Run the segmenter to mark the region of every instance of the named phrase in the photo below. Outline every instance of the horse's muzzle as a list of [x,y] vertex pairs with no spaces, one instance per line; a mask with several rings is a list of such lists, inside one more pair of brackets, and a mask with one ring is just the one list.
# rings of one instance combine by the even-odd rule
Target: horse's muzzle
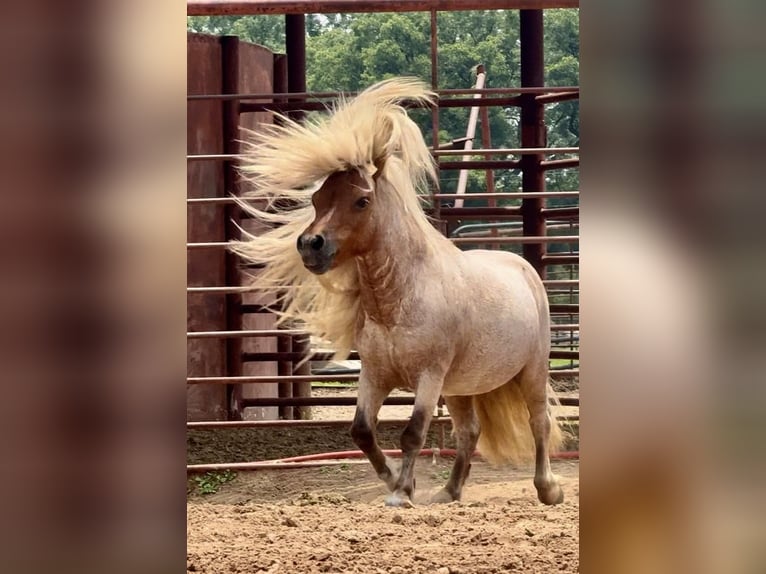
[[315,274],[320,275],[330,270],[333,264],[337,250],[336,245],[325,236],[321,234],[314,235],[310,234],[302,234],[297,241],[297,249],[301,256],[304,266],[310,271]]

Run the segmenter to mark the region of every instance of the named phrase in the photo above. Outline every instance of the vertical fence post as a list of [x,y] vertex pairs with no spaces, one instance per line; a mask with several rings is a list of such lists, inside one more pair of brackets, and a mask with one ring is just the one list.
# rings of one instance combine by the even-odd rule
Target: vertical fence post
[[[521,74],[521,87],[542,87],[544,83],[543,18],[543,10],[520,10]],[[538,102],[534,93],[521,95],[521,147],[546,147],[546,131],[544,121],[544,105]],[[521,156],[520,164],[522,171],[522,192],[545,192],[545,174],[541,164],[544,154],[530,154]],[[546,234],[545,220],[542,214],[544,202],[543,198],[526,198],[522,200],[523,235],[528,236],[542,236]],[[544,280],[545,268],[543,262],[545,251],[545,244],[523,244],[523,254]]]
[[[438,39],[437,16],[436,10],[430,11],[430,49],[431,71],[431,87],[433,91],[437,91],[438,87]],[[438,103],[432,107],[432,145],[434,150],[438,150],[440,146],[439,141],[439,108]],[[440,231],[446,235],[447,233],[446,223],[441,221],[441,199],[433,199],[433,212],[432,214],[434,223]],[[438,161],[436,165],[437,185],[436,192],[439,192],[438,183],[440,176]]]
[[[222,54],[222,94],[239,94],[239,38],[235,36],[223,36],[221,40]],[[225,154],[239,154],[239,99],[223,100],[223,141]],[[240,338],[234,337],[226,339],[227,376],[242,376],[242,342]],[[236,293],[226,295],[226,330],[242,330],[242,296]],[[227,385],[228,403],[228,419],[233,420],[243,420],[242,385]],[[227,204],[225,211],[225,237],[227,241],[240,239],[239,225],[241,214],[237,205]],[[224,165],[224,188],[225,194],[239,195],[238,178],[234,162],[228,160]],[[240,281],[237,257],[227,250],[225,257],[225,267],[226,285],[239,285]]]
[[[286,30],[287,81],[288,92],[302,93],[306,91],[306,53],[305,30],[305,15],[301,14],[289,14],[285,16]],[[297,121],[303,117],[303,112],[299,111],[294,111],[289,114],[291,118]]]
[[[305,335],[294,336],[292,343],[292,351],[300,353],[302,363],[293,363],[293,374],[298,375],[311,375],[310,362],[306,358],[311,354],[310,341],[309,337]],[[294,397],[311,397],[311,381],[295,382],[292,388]],[[296,419],[307,420],[312,418],[311,406],[299,406],[294,408],[294,415]]]
[[[491,130],[489,116],[489,109],[487,105],[480,108],[481,134],[482,143],[481,147],[485,149],[490,149],[492,145],[491,138]],[[485,171],[486,193],[490,194],[495,192],[495,170],[490,168]],[[488,207],[497,207],[497,200],[493,197],[489,197],[487,201]],[[498,230],[493,227],[490,231],[490,237],[498,237]],[[499,249],[502,247],[497,244],[491,244],[486,247],[489,249]],[[487,160],[492,160],[492,154],[488,154],[483,157]],[[490,220],[490,224],[495,221]],[[482,72],[484,71],[482,66]]]
[[[277,351],[280,353],[292,353],[292,337],[288,335],[281,335],[277,337]],[[293,398],[293,384],[289,382],[278,383],[278,394],[279,398]],[[278,361],[278,376],[293,376],[293,363],[290,361]],[[279,406],[279,419],[292,420],[295,418],[294,413],[294,407],[290,406]]]
[[[276,93],[284,93],[288,92],[288,62],[286,54],[274,54],[273,82],[273,91]],[[282,335],[277,337],[277,351],[280,353],[290,353],[293,351],[292,336],[288,335]],[[293,398],[293,383],[289,382],[285,382],[278,385],[278,394],[279,398]],[[293,362],[284,360],[278,362],[278,376],[293,376]],[[286,420],[293,420],[295,417],[294,407],[290,406],[279,406],[279,418]],[[274,100],[281,102],[287,101],[285,97]],[[282,328],[288,328],[283,323]]]
[[[289,92],[301,93],[306,91],[306,57],[305,34],[305,14],[286,15],[287,86]],[[307,358],[311,351],[309,337],[297,336],[291,341],[292,351],[300,353],[302,357]],[[311,397],[311,382],[306,382],[293,383],[292,391],[293,397]],[[311,375],[310,363],[308,359],[293,365],[293,375]],[[294,408],[294,415],[300,419],[311,419],[311,407],[306,406]],[[290,112],[290,117],[298,122],[303,116],[303,111]]]

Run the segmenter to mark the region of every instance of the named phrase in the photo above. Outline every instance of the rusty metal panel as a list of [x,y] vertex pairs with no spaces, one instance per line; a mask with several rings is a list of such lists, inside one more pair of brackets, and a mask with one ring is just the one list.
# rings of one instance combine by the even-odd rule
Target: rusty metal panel
[[[240,42],[240,92],[273,93],[274,63],[274,56],[271,51],[261,46]],[[279,396],[279,383],[270,383],[261,385],[251,384],[242,386],[242,396],[244,400]],[[251,353],[277,352],[277,337],[260,337],[244,339],[242,345],[243,352]],[[272,314],[259,313],[243,315],[243,328],[249,330],[276,329],[276,317]],[[277,361],[259,361],[243,363],[243,376],[278,375]],[[260,125],[272,123],[272,116],[270,112],[240,114],[240,126],[257,133]],[[279,415],[278,406],[264,407],[248,407],[245,411],[245,420],[264,420],[277,419]],[[258,294],[251,293],[243,295],[243,303],[264,305],[272,302],[273,298]],[[251,219],[243,220],[243,227],[250,233],[258,234],[257,223]],[[241,284],[250,282],[247,277],[242,273],[240,279]]]
[[[221,48],[217,37],[189,33],[187,45],[187,86],[189,94],[219,93],[221,85]],[[221,103],[216,101],[196,100],[187,103],[187,154],[223,153]],[[189,376],[214,376],[225,372],[226,362],[225,341],[220,339],[190,339],[187,344],[187,368]],[[222,241],[224,237],[224,205],[189,204],[187,208],[187,242]],[[225,324],[224,294],[205,293],[188,295],[187,331],[221,330]],[[226,403],[225,388],[219,385],[201,385],[187,387],[187,420],[226,420]],[[203,286],[224,285],[224,252],[217,250],[188,250],[187,255],[187,278],[189,286]],[[189,198],[223,197],[223,165],[219,162],[189,162],[187,169],[187,194]]]

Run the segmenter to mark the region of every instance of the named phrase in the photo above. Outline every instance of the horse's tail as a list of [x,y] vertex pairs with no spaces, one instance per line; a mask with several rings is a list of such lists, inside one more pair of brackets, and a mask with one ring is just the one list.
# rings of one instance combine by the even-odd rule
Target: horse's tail
[[[489,392],[473,397],[473,403],[479,419],[481,431],[478,443],[478,450],[490,463],[498,465],[510,462],[518,464],[528,463],[534,460],[535,454],[534,440],[531,430],[528,409],[519,385],[513,380]],[[550,421],[549,452],[556,452],[560,450],[563,440],[562,431],[554,416],[549,414]],[[557,402],[555,395],[549,383],[547,383],[547,396]]]

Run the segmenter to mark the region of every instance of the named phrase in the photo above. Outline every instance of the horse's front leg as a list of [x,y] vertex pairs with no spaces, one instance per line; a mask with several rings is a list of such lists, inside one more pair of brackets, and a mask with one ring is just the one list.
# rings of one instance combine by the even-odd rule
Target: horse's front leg
[[367,378],[362,370],[360,377],[356,410],[355,415],[350,431],[353,441],[366,455],[376,472],[379,478],[385,482],[389,489],[393,491],[398,477],[398,465],[393,461],[384,455],[377,442],[375,432],[378,413],[383,402],[388,394],[388,389],[372,384]]
[[386,506],[397,506],[412,507],[415,487],[414,474],[414,468],[415,462],[424,444],[433,414],[439,398],[443,381],[443,377],[433,377],[423,376],[419,378],[412,416],[401,437],[402,463],[399,475],[392,493],[385,500]]

